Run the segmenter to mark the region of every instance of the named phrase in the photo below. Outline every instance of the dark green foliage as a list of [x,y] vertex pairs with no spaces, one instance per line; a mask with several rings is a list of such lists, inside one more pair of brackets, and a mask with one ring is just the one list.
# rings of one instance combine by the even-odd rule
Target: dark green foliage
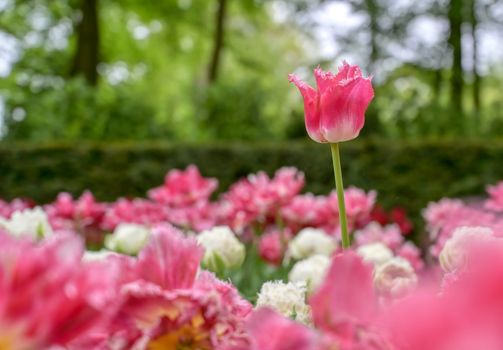
[[[59,191],[68,191],[76,195],[89,188],[100,200],[113,200],[120,196],[144,196],[147,189],[160,185],[166,172],[173,168],[183,168],[192,163],[197,165],[204,176],[217,177],[221,182],[218,190],[222,191],[239,178],[262,169],[271,174],[282,166],[296,166],[306,173],[306,190],[324,195],[334,188],[329,146],[310,142],[276,144],[272,143],[251,144],[235,143],[229,145],[219,144],[174,144],[158,143],[84,144],[73,146],[64,144],[32,145],[0,145],[0,198],[29,197],[41,203],[53,200]],[[396,142],[379,140],[345,143],[341,146],[345,187],[352,185],[379,191],[378,201],[386,207],[403,206],[416,216],[428,202],[446,196],[484,195],[484,187],[503,178],[503,168],[499,166],[503,161],[503,141],[487,142],[442,141]]]

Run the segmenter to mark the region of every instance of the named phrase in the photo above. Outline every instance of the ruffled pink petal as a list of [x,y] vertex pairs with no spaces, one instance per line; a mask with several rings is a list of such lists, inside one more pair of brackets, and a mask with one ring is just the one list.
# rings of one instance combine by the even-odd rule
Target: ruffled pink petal
[[376,301],[373,286],[372,271],[372,267],[366,264],[353,252],[346,252],[333,258],[332,264],[322,285],[309,301],[312,309],[314,324],[320,329],[336,334],[342,338],[354,339],[355,325],[360,324],[371,323],[376,311]]
[[119,278],[118,265],[97,263],[81,264],[83,245],[79,237],[60,233],[38,243],[0,233],[0,246],[2,251],[0,255],[0,322],[3,333],[12,335],[15,347],[25,348],[24,343],[30,348],[44,349],[51,345],[59,345],[63,346],[104,328],[114,309]]
[[[321,95],[320,100],[321,117],[320,126],[321,132],[326,140],[333,143],[347,141],[356,138],[363,127],[365,120],[364,115],[367,108],[374,95],[370,79],[366,78],[355,78],[350,77],[341,80],[338,84],[328,89]],[[346,73],[351,75],[351,72]]]
[[306,129],[309,135],[314,141],[322,143],[326,142],[326,141],[320,131],[320,119],[319,98],[319,94],[316,90],[306,83],[302,81],[294,74],[289,74],[289,81],[295,84],[301,93],[304,99],[305,121]]
[[238,318],[245,318],[252,312],[253,308],[252,304],[245,299],[241,297],[239,293],[233,285],[220,280],[215,277],[215,275],[207,271],[201,271],[194,285],[194,288],[209,293],[216,291],[220,296],[222,301],[227,308],[231,310],[232,314]]
[[251,345],[250,350],[312,350],[319,349],[315,347],[315,333],[306,327],[300,324],[279,315],[271,309],[266,308],[262,308],[253,313],[248,323],[248,330],[251,340]]
[[344,61],[342,65],[339,67],[338,72],[335,78],[335,80],[336,84],[344,86],[345,85],[346,85],[352,81],[362,77],[362,73],[360,68],[359,67],[355,65],[353,66]]
[[169,225],[159,225],[153,229],[153,232],[149,242],[139,254],[138,259],[138,274],[142,279],[156,284],[167,290],[182,288],[188,288],[193,285],[203,254],[203,249],[199,246],[194,238],[188,238],[184,236],[182,232]]
[[318,92],[320,96],[327,92],[330,88],[338,83],[338,78],[339,74],[335,75],[332,72],[328,71],[327,72],[323,71],[320,67],[318,67],[314,70],[314,74],[316,81]]

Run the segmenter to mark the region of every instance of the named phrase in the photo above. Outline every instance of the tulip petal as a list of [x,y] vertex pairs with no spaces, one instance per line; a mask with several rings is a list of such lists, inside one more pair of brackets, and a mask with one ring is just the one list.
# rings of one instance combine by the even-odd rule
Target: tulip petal
[[326,141],[320,131],[320,119],[319,98],[319,94],[316,90],[306,83],[302,81],[294,74],[289,74],[289,81],[295,84],[301,93],[304,99],[305,119],[306,130],[311,138],[316,142],[325,143]]
[[335,257],[322,285],[309,301],[313,314],[313,320],[317,328],[332,332],[343,337],[348,336],[347,332],[351,333],[354,325],[359,322],[367,323],[372,320],[375,310],[375,296],[373,288],[372,267],[367,265],[354,252],[347,252]]
[[254,312],[248,323],[248,330],[252,340],[251,350],[287,350],[291,349],[302,350],[315,350],[315,333],[308,328],[289,319],[282,317],[272,310],[267,308],[261,308]]
[[367,108],[374,95],[370,78],[354,78],[346,74],[351,74],[351,68],[347,68],[342,75],[338,76],[341,79],[337,85],[333,86],[324,93],[320,98],[321,114],[321,132],[326,140],[330,142],[339,142],[351,140],[357,137],[365,122],[364,115]]
[[333,86],[338,83],[339,72],[336,76],[330,71],[325,72],[319,67],[317,67],[314,71],[314,75],[315,77],[318,90],[318,92],[320,96]]
[[362,73],[359,67],[355,65],[356,66],[352,66],[348,64],[345,60],[340,68],[339,66],[339,70],[335,78],[335,82],[339,85],[343,86],[359,78],[362,78]]
[[203,253],[203,249],[198,245],[195,239],[184,237],[183,233],[169,225],[159,225],[153,229],[152,235],[149,242],[139,254],[138,259],[138,274],[146,281],[151,282],[167,290],[191,287],[194,283]]

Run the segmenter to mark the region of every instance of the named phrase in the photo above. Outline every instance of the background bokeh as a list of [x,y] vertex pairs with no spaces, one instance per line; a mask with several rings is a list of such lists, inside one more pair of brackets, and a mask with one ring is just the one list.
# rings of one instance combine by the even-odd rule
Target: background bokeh
[[252,140],[305,138],[301,105],[297,90],[289,85],[286,76],[293,71],[308,79],[312,68],[319,64],[326,69],[335,69],[343,59],[362,66],[367,74],[374,75],[377,97],[368,113],[365,134],[397,138],[498,136],[503,130],[503,2],[495,0],[225,0],[168,0],[164,1],[112,0],[0,0],[0,53],[2,140],[56,140]]

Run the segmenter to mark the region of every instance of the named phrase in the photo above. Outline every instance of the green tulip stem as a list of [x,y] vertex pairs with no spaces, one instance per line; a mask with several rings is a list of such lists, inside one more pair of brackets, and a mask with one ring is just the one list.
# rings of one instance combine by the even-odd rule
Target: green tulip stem
[[330,143],[331,148],[332,158],[334,172],[338,203],[339,215],[339,219],[341,231],[342,249],[348,249],[350,245],[350,241],[348,233],[346,212],[344,196],[344,189],[342,176],[341,163],[339,149],[339,143]]

